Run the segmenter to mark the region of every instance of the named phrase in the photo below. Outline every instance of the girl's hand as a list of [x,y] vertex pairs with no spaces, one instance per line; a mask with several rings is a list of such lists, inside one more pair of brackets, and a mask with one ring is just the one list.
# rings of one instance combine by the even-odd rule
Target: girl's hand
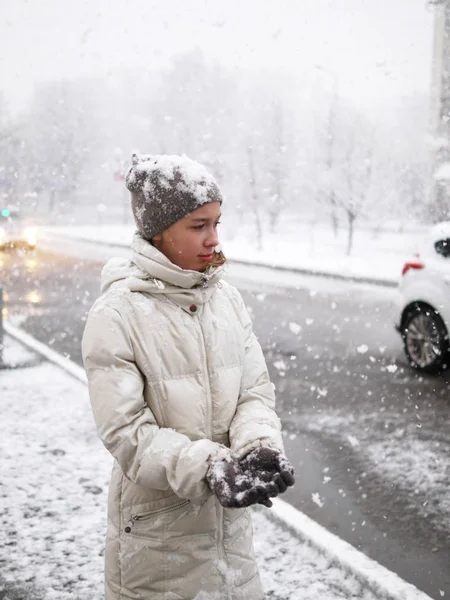
[[295,482],[294,469],[285,456],[279,450],[268,447],[259,447],[252,451],[240,461],[240,465],[249,478],[253,479],[256,489],[264,490],[266,495],[262,494],[258,502],[269,507],[272,506],[271,497],[275,497],[285,492],[288,487],[293,486]]
[[212,463],[207,475],[207,480],[210,487],[224,507],[231,508],[244,508],[261,501],[265,501],[266,493],[266,488],[260,485],[256,485],[252,477],[247,473],[243,469],[237,461],[230,457],[225,459],[216,461]]

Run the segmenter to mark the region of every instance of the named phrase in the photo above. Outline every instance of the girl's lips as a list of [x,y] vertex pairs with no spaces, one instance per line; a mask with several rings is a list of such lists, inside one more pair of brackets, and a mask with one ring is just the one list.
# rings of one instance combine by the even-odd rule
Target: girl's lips
[[199,255],[199,258],[203,261],[208,262],[212,260],[213,254],[208,254],[210,255]]

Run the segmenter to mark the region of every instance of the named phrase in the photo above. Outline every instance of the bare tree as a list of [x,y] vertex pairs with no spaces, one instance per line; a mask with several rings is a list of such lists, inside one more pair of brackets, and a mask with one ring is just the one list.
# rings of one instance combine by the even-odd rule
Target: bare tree
[[210,63],[198,48],[175,57],[170,67],[161,73],[159,83],[147,103],[150,126],[154,134],[154,144],[159,152],[185,153],[202,161],[214,170],[227,154],[234,121],[231,109],[233,105],[236,88],[236,82],[234,74],[217,63]]
[[22,156],[23,147],[21,135],[21,124],[13,121],[2,95],[0,95],[0,203],[19,204],[21,197],[21,185],[22,173],[20,167]]
[[248,181],[250,192],[250,203],[255,222],[255,225],[257,237],[257,247],[260,252],[262,249],[262,245],[263,233],[261,215],[261,200],[258,193],[258,188],[256,178],[254,158],[254,151],[251,145],[248,145],[247,149],[248,169],[249,174]]
[[92,141],[96,138],[95,123],[89,103],[89,94],[86,82],[80,81],[60,81],[41,84],[36,88],[32,106],[28,115],[28,123],[26,141],[29,167],[28,176],[28,186],[41,195],[41,201],[46,200],[48,214],[57,213],[61,210],[69,210],[75,201],[75,197],[92,151]]
[[281,215],[287,204],[287,163],[289,159],[287,142],[284,122],[286,116],[282,105],[280,99],[275,99],[271,104],[271,122],[269,126],[270,143],[266,145],[266,157],[268,184],[267,212],[269,217],[269,226],[271,233],[275,233]]
[[340,200],[347,216],[348,231],[347,246],[347,255],[350,255],[353,246],[354,228],[355,221],[360,214],[367,200],[369,189],[371,183],[373,168],[373,145],[368,147],[365,158],[360,157],[356,160],[361,160],[361,164],[356,164],[350,148],[347,157],[347,167],[344,171],[347,182],[348,195]]
[[333,187],[339,206],[345,213],[348,227],[347,254],[351,253],[353,245],[355,220],[362,215],[368,203],[370,187],[372,182],[375,146],[375,127],[361,115],[350,109],[342,120],[342,134],[336,147],[334,162],[334,168]]
[[[336,132],[335,131],[335,123],[337,108],[337,97],[336,93],[333,93],[330,104],[326,129],[326,157],[325,162],[327,173],[327,178],[330,183],[331,181],[331,177],[333,169],[333,151]],[[331,217],[332,229],[335,236],[337,236],[339,223],[338,218],[338,204],[333,184],[329,185],[327,191],[327,200],[329,205]]]

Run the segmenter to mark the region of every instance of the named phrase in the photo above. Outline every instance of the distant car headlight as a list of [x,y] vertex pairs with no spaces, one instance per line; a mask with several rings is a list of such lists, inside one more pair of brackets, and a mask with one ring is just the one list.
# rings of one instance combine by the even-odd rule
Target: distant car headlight
[[33,304],[39,304],[42,300],[42,298],[40,294],[36,291],[31,291],[26,295],[25,300],[30,303]]
[[31,228],[26,228],[24,232],[27,243],[31,246],[35,246],[37,243],[37,231],[35,228],[29,227]]

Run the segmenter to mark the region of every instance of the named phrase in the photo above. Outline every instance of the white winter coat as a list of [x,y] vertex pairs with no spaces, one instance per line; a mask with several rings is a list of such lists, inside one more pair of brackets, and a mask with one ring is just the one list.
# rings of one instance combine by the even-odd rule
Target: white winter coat
[[261,443],[282,448],[279,420],[274,411],[274,394],[260,346],[252,331],[251,322],[241,297],[235,288],[220,280],[221,268],[208,270],[208,274],[180,269],[140,236],[134,235],[132,262],[112,258],[102,272],[102,295],[92,307],[87,320],[82,347],[93,411],[100,438],[115,459],[109,492],[106,552],[106,600],[190,600],[194,599],[261,600],[263,596],[253,553],[250,514],[248,509],[223,509],[204,480],[211,460],[228,454],[228,446],[238,459]]

